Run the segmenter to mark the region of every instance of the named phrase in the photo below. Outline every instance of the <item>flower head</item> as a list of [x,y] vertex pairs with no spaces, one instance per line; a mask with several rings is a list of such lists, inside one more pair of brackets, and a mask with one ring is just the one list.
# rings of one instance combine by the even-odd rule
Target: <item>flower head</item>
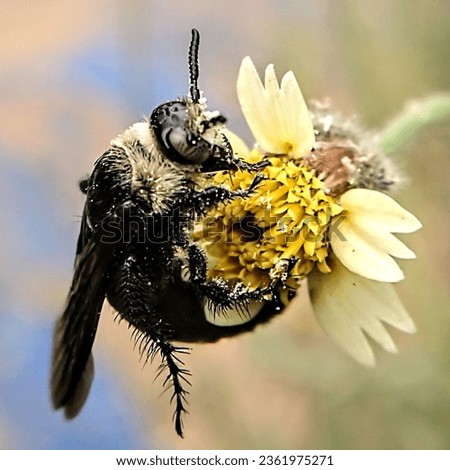
[[[343,121],[337,120],[319,105],[310,114],[293,73],[289,72],[278,82],[272,65],[267,66],[263,85],[251,60],[245,57],[240,69],[237,85],[238,98],[247,121],[257,142],[252,152],[232,132],[228,136],[231,144],[241,157],[253,162],[267,157],[271,164],[262,170],[265,180],[258,185],[252,196],[244,199],[236,198],[231,203],[221,206],[206,218],[196,235],[204,244],[210,259],[210,275],[223,277],[230,282],[241,282],[250,287],[266,286],[283,271],[279,268],[286,258],[295,261],[283,287],[296,291],[302,278],[309,278],[313,306],[318,319],[330,336],[356,358],[366,364],[373,364],[373,354],[363,331],[370,335],[386,349],[392,352],[396,349],[381,321],[408,332],[413,332],[413,323],[401,305],[390,283],[403,279],[403,273],[394,258],[414,258],[414,254],[393,233],[413,232],[421,227],[420,222],[385,193],[395,186],[397,179],[390,163],[379,151],[374,140]],[[232,189],[246,189],[255,177],[246,171],[238,171],[231,176],[220,173],[213,178],[216,185],[230,185]]]
[[[325,193],[323,183],[315,176],[313,171],[292,161],[286,155],[270,157],[271,166],[267,167],[263,172],[267,179],[259,184],[253,195],[245,199],[237,199],[216,209],[213,220],[206,219],[200,237],[206,242],[209,252],[218,262],[211,267],[211,275],[223,277],[228,280],[242,280],[245,284],[255,287],[268,284],[280,261],[294,257],[299,260],[291,271],[291,276],[300,279],[308,275],[315,266],[322,272],[330,272],[326,262],[328,251],[327,231],[331,218],[342,212],[342,207],[338,205],[333,197]],[[254,176],[247,172],[238,172],[232,177],[231,186],[233,190],[241,189],[249,186]],[[215,177],[215,184],[223,184],[227,182],[228,175],[223,174]],[[256,151],[250,157],[260,158]]]

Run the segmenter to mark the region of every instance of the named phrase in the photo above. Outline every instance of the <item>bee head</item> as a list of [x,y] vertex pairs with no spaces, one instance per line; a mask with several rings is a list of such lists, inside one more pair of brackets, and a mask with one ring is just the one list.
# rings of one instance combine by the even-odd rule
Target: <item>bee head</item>
[[165,103],[157,107],[152,113],[150,119],[150,125],[160,151],[169,159],[181,164],[202,165],[211,159],[230,160],[232,155],[232,148],[221,130],[227,119],[217,112],[206,112],[206,99],[201,98],[201,93],[198,87],[199,67],[198,62],[198,53],[200,38],[198,31],[193,28],[188,57],[189,71],[189,97]]
[[228,144],[220,129],[226,121],[225,117],[217,113],[206,113],[199,104],[194,103],[190,100],[168,102],[157,107],[152,113],[150,120],[150,124],[160,151],[169,159],[178,163],[189,164],[203,164],[209,159],[228,151]]

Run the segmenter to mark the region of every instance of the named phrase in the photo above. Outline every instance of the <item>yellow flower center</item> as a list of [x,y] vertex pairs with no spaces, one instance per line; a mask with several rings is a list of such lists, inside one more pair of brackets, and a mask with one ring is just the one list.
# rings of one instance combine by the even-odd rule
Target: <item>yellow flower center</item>
[[[293,258],[297,261],[289,275],[295,287],[297,282],[307,276],[315,266],[322,272],[331,272],[326,262],[329,251],[327,232],[332,217],[343,211],[332,196],[326,194],[323,182],[316,177],[314,171],[302,165],[302,161],[292,161],[292,157],[278,155],[269,157],[271,164],[260,171],[265,178],[248,198],[235,198],[231,202],[223,204],[208,214],[197,228],[194,235],[197,240],[201,241],[208,254],[210,262],[209,275],[222,277],[227,280],[234,281],[240,280],[253,287],[265,286],[279,273],[284,260]],[[213,178],[214,185],[227,185],[234,191],[248,188],[256,175],[245,171],[237,171],[231,175],[225,172],[216,174]],[[262,157],[256,150],[246,159],[251,162],[259,161]]]

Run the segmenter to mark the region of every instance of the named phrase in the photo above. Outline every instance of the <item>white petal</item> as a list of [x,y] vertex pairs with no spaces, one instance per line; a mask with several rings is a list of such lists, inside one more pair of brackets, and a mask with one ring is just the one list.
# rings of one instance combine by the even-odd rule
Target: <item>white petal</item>
[[360,232],[362,237],[378,249],[393,256],[404,259],[416,259],[415,253],[397,238],[389,232],[378,232],[374,230],[372,231],[367,230],[367,227],[361,227],[352,220],[351,224],[355,231]]
[[396,347],[382,321],[390,324],[403,331],[411,333],[415,331],[414,324],[401,303],[392,285],[369,280],[354,274],[335,260],[331,274],[313,273],[308,279],[311,299],[316,317],[324,329],[344,350],[361,363],[370,366],[375,365],[375,357],[365,334],[369,335],[386,350],[390,352],[396,352]]
[[[413,251],[409,249],[406,245],[393,235],[377,225],[363,224],[360,217],[356,217],[352,214],[347,213],[344,217],[346,217],[346,223],[350,225],[353,232],[357,233],[359,237],[363,239],[368,243],[380,250],[393,256],[404,259],[415,259],[415,255]],[[340,225],[336,227],[339,232]]]
[[265,93],[266,93],[268,97],[272,97],[278,95],[280,90],[276,76],[274,66],[273,64],[269,64],[266,68],[265,73]]
[[286,122],[288,136],[295,136],[295,138],[289,138],[293,145],[290,155],[301,157],[306,155],[313,149],[315,142],[315,138],[314,129],[306,103],[294,74],[290,71],[284,75],[281,84],[282,95],[284,100],[284,118]]
[[277,129],[275,129],[277,122],[273,117],[271,108],[267,102],[264,88],[254,65],[250,58],[246,57],[242,62],[239,72],[237,84],[237,92],[242,111],[251,130],[258,144],[266,151],[274,153],[283,153],[282,143],[277,140]]
[[208,322],[217,326],[223,327],[227,327],[239,325],[246,323],[255,317],[259,313],[262,308],[264,304],[260,302],[251,301],[249,305],[248,312],[239,312],[234,309],[227,310],[226,313],[216,314],[205,304],[205,317]]
[[277,78],[276,78],[274,66],[271,64],[266,67],[265,74],[265,86],[264,97],[267,110],[265,115],[258,118],[263,119],[268,118],[272,124],[272,144],[278,148],[280,153],[286,152],[288,149],[286,145],[289,141],[289,139],[285,125],[285,121],[284,117],[285,113],[284,104],[282,100]]
[[283,78],[280,87],[276,77],[273,65],[269,65],[266,69],[264,87],[261,81],[255,67],[250,58],[246,57],[242,62],[239,73],[237,85],[238,98],[243,112],[249,126],[259,146],[265,151],[277,154],[288,153],[293,156],[303,156],[309,153],[313,147],[315,139],[313,127],[307,107],[297,82],[292,72],[288,72]]
[[390,197],[377,191],[362,189],[352,189],[343,194],[338,202],[344,209],[342,222],[331,231],[331,244],[334,252],[341,262],[349,269],[355,273],[370,279],[387,282],[396,282],[404,278],[402,271],[390,255],[400,258],[409,259],[415,258],[415,253],[389,232],[412,232],[422,227],[419,221]]
[[423,227],[418,219],[390,197],[378,191],[358,188],[360,189],[352,189],[343,194],[339,200],[339,204],[352,215],[353,220],[362,226],[366,226],[375,229],[382,230],[386,232],[405,233],[413,232]]
[[358,230],[358,227],[352,224],[351,216],[344,219],[335,230],[331,230],[331,246],[335,254],[338,258],[350,271],[373,280],[388,282],[397,282],[405,278],[403,273],[393,258],[377,245],[372,243],[373,239],[367,238],[366,233]]

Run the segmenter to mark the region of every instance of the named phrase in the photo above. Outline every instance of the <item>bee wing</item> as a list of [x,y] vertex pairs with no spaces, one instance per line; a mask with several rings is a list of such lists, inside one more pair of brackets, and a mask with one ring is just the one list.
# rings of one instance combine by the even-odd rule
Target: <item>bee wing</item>
[[106,294],[106,272],[111,254],[108,246],[99,242],[99,236],[94,236],[87,240],[91,234],[86,224],[86,217],[84,213],[82,224],[82,228],[78,242],[74,276],[64,312],[57,322],[55,327],[52,356],[51,383],[51,398],[55,409],[64,408],[66,418],[70,419],[76,416],[82,407],[88,395],[94,372],[93,360],[91,351],[96,332],[100,313]]

